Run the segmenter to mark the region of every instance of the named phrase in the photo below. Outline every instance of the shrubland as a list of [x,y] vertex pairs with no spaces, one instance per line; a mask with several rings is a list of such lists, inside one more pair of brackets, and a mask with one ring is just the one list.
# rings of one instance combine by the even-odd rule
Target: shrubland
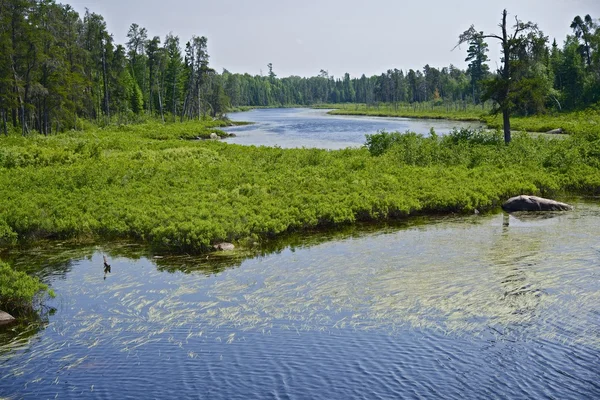
[[365,148],[330,151],[318,149],[288,149],[232,145],[217,141],[182,140],[210,127],[198,122],[184,129],[152,124],[141,126],[64,133],[52,136],[0,137],[0,244],[8,246],[39,239],[135,239],[162,251],[196,253],[209,251],[217,241],[232,241],[244,246],[291,231],[363,221],[391,219],[426,213],[464,213],[493,209],[510,196],[523,193],[549,195],[564,193],[597,194],[600,190],[600,134],[582,134],[560,139],[516,135],[510,145],[505,145],[498,133],[459,129],[446,136],[383,132],[368,136]]

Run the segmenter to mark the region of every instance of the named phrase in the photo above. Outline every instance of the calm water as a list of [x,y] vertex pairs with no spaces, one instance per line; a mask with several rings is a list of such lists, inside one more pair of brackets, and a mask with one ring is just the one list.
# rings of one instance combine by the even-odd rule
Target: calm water
[[[230,258],[155,258],[142,256],[133,248],[113,246],[49,251],[38,249],[14,255],[12,262],[38,268],[59,296],[50,302],[57,310],[38,331],[18,329],[0,334],[0,398],[199,398],[222,399],[274,398],[294,399],[403,398],[534,398],[583,399],[600,398],[600,207],[592,203],[576,203],[576,211],[543,218],[496,215],[435,218],[394,227],[383,227],[293,238],[252,259]],[[102,255],[107,254],[113,266],[111,274],[103,280]]]
[[277,146],[285,148],[296,147],[339,149],[349,147],[361,147],[365,142],[365,135],[376,133],[381,130],[404,132],[408,130],[423,134],[429,134],[431,127],[439,134],[446,134],[455,127],[481,127],[480,123],[436,120],[355,116],[340,116],[328,115],[327,110],[301,109],[259,109],[237,113],[230,113],[229,118],[234,121],[245,121],[255,123],[251,125],[225,128],[227,132],[236,134],[238,137],[226,139],[227,142],[248,145],[254,145]]

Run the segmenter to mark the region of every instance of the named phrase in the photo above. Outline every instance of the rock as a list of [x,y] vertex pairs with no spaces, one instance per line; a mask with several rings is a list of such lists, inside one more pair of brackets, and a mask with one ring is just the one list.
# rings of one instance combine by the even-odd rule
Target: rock
[[558,202],[554,200],[542,198],[536,196],[520,195],[509,199],[502,205],[502,209],[507,212],[524,211],[564,211],[573,210],[572,206],[565,203]]
[[563,134],[563,129],[561,128],[556,128],[558,129],[554,129],[546,132],[548,134]]
[[5,312],[0,310],[0,324],[3,324],[12,322],[16,319],[13,317],[9,314]]
[[210,134],[210,139],[213,140],[217,140],[219,139],[219,135],[218,134],[213,132],[213,133]]
[[219,243],[214,245],[213,248],[217,250],[227,251],[231,251],[234,250],[235,246],[233,244],[224,242],[223,243]]

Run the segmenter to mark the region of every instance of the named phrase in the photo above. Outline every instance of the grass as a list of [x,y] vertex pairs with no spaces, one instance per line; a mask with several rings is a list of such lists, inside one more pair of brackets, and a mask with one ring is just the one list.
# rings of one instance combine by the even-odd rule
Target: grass
[[[451,103],[435,105],[432,101],[428,103],[400,104],[383,104],[368,106],[363,104],[319,105],[318,108],[333,108],[330,114],[343,115],[363,115],[387,117],[426,118],[466,121],[480,121],[486,124],[490,129],[502,129],[502,115],[490,115],[491,104],[487,104],[482,107],[464,103]],[[600,130],[600,110],[592,108],[584,111],[527,116],[512,116],[511,121],[511,129],[516,131],[531,132],[546,132],[560,128],[567,134],[594,134]]]
[[[369,148],[332,151],[313,149],[288,149],[230,145],[221,142],[180,140],[214,129],[209,122],[197,122],[176,126],[153,124],[24,138],[16,136],[0,138],[0,245],[7,246],[38,239],[136,239],[164,251],[197,253],[210,251],[214,242],[231,241],[242,246],[288,232],[328,226],[430,213],[468,212],[495,208],[508,197],[517,194],[600,193],[599,136],[575,136],[562,141],[516,135],[511,146],[504,146],[493,134],[459,131],[444,137],[424,137],[413,134],[392,134],[390,141],[371,136]],[[387,142],[374,151],[376,141]]]
[[478,106],[468,103],[463,102],[449,103],[436,105],[432,102],[427,103],[414,103],[410,104],[406,103],[391,104],[381,103],[373,105],[359,104],[324,104],[316,106],[315,108],[331,108],[330,114],[337,115],[363,115],[385,117],[399,117],[412,118],[435,119],[445,119],[463,121],[481,121],[482,114],[490,111],[490,105]]

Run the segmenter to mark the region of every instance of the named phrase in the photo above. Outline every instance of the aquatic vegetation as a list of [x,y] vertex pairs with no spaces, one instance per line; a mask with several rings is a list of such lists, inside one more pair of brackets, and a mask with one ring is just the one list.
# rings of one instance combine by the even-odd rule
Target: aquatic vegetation
[[[381,134],[367,137],[367,148],[332,151],[313,149],[288,149],[230,145],[217,141],[180,140],[186,136],[182,127],[148,125],[65,133],[54,136],[4,137],[0,139],[0,194],[3,200],[0,210],[0,243],[4,246],[35,239],[100,239],[127,238],[142,241],[161,251],[198,253],[210,251],[213,243],[220,241],[235,242],[243,247],[289,232],[320,227],[438,212],[469,212],[497,207],[506,198],[520,193],[547,194],[568,191],[597,194],[600,190],[600,142],[593,136],[576,135],[566,139],[557,140],[516,135],[510,146],[505,146],[493,133],[459,130],[447,136],[406,134]],[[373,143],[386,135],[392,139],[378,151],[374,151]],[[197,121],[194,132],[212,130],[214,126]]]
[[55,296],[53,292],[48,290],[48,286],[40,282],[38,278],[27,275],[25,272],[15,270],[4,262],[0,261],[0,309],[8,312],[14,315],[18,315],[31,310],[33,302],[36,296],[47,293],[51,296]]

